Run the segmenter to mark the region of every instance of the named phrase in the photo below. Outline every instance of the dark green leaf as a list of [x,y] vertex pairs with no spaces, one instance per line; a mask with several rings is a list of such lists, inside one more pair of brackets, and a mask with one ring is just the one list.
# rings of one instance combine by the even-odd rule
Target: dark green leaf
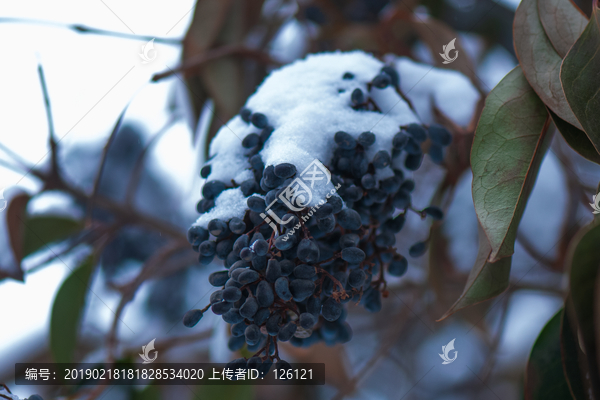
[[24,257],[42,248],[51,243],[57,242],[65,239],[83,228],[83,222],[63,217],[53,216],[35,216],[28,218],[24,221],[25,227],[23,250]]
[[65,280],[58,291],[53,303],[50,322],[50,348],[54,361],[58,363],[64,363],[73,362],[76,346],[78,329],[85,304],[85,299],[94,265],[94,256],[88,256]]
[[541,22],[548,38],[560,57],[564,58],[570,49],[587,25],[587,18],[572,0],[543,0],[538,2],[538,9]]
[[595,289],[600,263],[600,253],[597,248],[600,241],[600,224],[599,220],[595,220],[575,235],[571,242],[567,256],[567,260],[570,264],[570,291],[579,331],[586,356],[590,377],[595,383],[598,388],[598,369],[594,323],[595,315],[594,305]]
[[162,399],[160,391],[158,387],[150,385],[140,391],[136,390],[132,387],[132,390],[130,400],[160,400]]
[[590,20],[584,31],[566,56],[562,64],[560,76],[565,94],[570,107],[594,146],[600,153],[600,51],[600,13],[595,6]]
[[471,162],[473,173],[473,184],[472,189],[475,208],[480,222],[489,240],[492,249],[489,261],[493,262],[513,254],[516,232],[548,144],[546,131],[549,123],[548,113],[542,102],[528,84],[520,68],[516,66],[488,95],[478,124],[471,151]]
[[508,287],[512,257],[505,257],[494,263],[488,261],[492,249],[486,236],[480,225],[479,230],[479,248],[477,258],[468,278],[464,291],[456,302],[452,306],[440,319],[444,319],[459,310],[495,297],[505,291]]
[[563,314],[562,308],[558,313],[554,315],[542,330],[533,346],[529,359],[526,372],[525,395],[525,400],[567,400],[572,398],[563,370],[561,359],[561,344],[560,340],[561,326],[561,321]]
[[195,395],[194,399],[224,399],[247,400],[254,400],[254,387],[250,385],[240,385],[233,383],[234,384],[215,385],[195,386],[193,390]]
[[580,129],[581,125],[569,107],[563,92],[559,75],[562,59],[553,47],[543,28],[538,15],[538,0],[522,0],[515,14],[513,33],[515,49],[524,74],[531,86],[545,104],[562,119]]
[[590,161],[600,164],[600,155],[596,150],[585,133],[563,120],[550,110],[549,112],[555,125],[569,146],[579,154]]
[[577,339],[575,327],[571,325],[569,308],[565,307],[561,323],[561,354],[563,367],[563,371],[573,399],[580,400],[588,399],[585,395],[585,388],[583,384],[583,375],[581,371],[579,360],[585,356],[582,352]]

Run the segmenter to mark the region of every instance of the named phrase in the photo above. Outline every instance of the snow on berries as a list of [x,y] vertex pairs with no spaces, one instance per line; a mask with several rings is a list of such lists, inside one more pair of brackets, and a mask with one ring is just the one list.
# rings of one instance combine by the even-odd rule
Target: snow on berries
[[[238,358],[231,363],[258,365],[267,371],[275,361],[280,362],[278,343],[288,342],[296,346],[306,346],[322,341],[329,345],[346,342],[352,338],[352,329],[346,322],[346,303],[359,303],[372,313],[382,309],[382,293],[386,293],[386,276],[402,276],[408,268],[407,259],[395,249],[396,235],[403,227],[406,212],[416,212],[424,219],[437,220],[443,217],[442,210],[431,205],[420,210],[413,205],[411,193],[415,187],[410,172],[419,169],[427,152],[434,163],[442,163],[445,149],[451,142],[451,134],[441,124],[424,125],[400,93],[402,77],[395,65],[387,65],[365,52],[315,54],[272,72],[236,116],[219,130],[210,147],[210,159],[199,173],[206,179],[197,209],[201,216],[188,232],[188,239],[198,253],[201,265],[222,260],[225,269],[209,275],[209,282],[217,288],[206,307],[186,313],[183,324],[193,328],[209,308],[231,325],[229,347],[233,352],[245,346],[255,355],[248,360]],[[416,238],[407,256],[422,256],[427,250],[427,238]]]

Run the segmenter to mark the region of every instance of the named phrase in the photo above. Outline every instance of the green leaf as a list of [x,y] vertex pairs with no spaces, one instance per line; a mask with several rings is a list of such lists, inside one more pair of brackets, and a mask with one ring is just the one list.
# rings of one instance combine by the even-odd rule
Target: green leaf
[[548,113],[542,102],[528,84],[520,67],[516,67],[492,90],[488,96],[477,127],[471,151],[471,162],[473,173],[472,189],[475,209],[481,224],[488,238],[492,249],[489,260],[493,262],[513,254],[517,229],[549,143],[546,139],[549,121]]
[[545,104],[562,119],[580,129],[582,128],[579,122],[569,107],[562,88],[559,74],[562,59],[553,47],[544,30],[538,14],[538,0],[522,0],[516,11],[513,28],[513,33],[515,50],[524,74],[531,86]]
[[590,378],[597,381],[598,377],[598,369],[594,322],[594,295],[600,261],[600,253],[597,248],[600,241],[600,223],[597,219],[577,233],[571,242],[568,252],[567,259],[570,263],[570,291],[580,335],[587,358]]
[[494,263],[488,261],[492,249],[486,236],[480,225],[479,230],[479,248],[477,258],[468,278],[464,291],[456,302],[452,306],[438,321],[443,320],[457,311],[467,307],[490,299],[497,296],[503,292],[508,288],[512,257],[505,257]]
[[161,400],[161,395],[160,391],[158,387],[151,385],[147,385],[143,390],[139,391],[132,386],[130,400]]
[[571,47],[584,30],[588,20],[582,11],[574,4],[572,0],[543,0],[538,2],[538,10],[541,22],[544,28],[546,35],[561,58],[565,57]]
[[561,323],[561,354],[563,367],[563,371],[573,399],[580,400],[588,399],[585,395],[585,388],[583,382],[583,375],[581,371],[579,360],[585,356],[582,352],[577,339],[575,327],[571,325],[569,307],[565,307]]
[[247,400],[254,400],[254,387],[250,385],[241,385],[233,383],[221,385],[215,385],[195,386],[193,390],[195,396],[194,400],[209,399],[224,399]]
[[525,395],[525,400],[566,400],[572,398],[566,378],[564,374],[561,359],[561,343],[560,339],[561,327],[561,322],[563,315],[563,309],[555,314],[542,330],[535,342],[530,355],[526,372]]
[[94,265],[94,257],[90,255],[66,278],[58,291],[53,303],[50,322],[50,348],[54,361],[58,363],[68,363],[73,361],[76,346],[78,329],[85,303],[85,299]]
[[590,161],[600,164],[600,155],[596,150],[585,133],[563,120],[550,110],[549,112],[555,125],[569,146],[580,155]]
[[600,13],[594,5],[591,19],[584,31],[572,47],[562,63],[560,76],[566,97],[570,107],[594,146],[600,153],[600,51]]
[[65,239],[83,228],[83,222],[63,217],[51,216],[35,216],[26,219],[24,222],[25,227],[23,247],[23,251],[24,257],[42,248],[51,243],[57,242]]

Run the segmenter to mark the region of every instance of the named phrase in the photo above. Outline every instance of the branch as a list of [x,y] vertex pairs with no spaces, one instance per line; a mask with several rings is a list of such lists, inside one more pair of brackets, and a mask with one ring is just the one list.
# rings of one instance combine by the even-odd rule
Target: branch
[[49,144],[51,155],[51,161],[50,178],[46,183],[46,188],[54,188],[61,181],[58,163],[58,142],[56,139],[50,101],[46,83],[42,65],[38,64],[38,73],[42,90],[43,91],[44,101],[47,118],[49,133]]
[[19,18],[0,18],[0,23],[20,23],[42,25],[48,25],[72,30],[78,33],[91,34],[114,37],[133,40],[149,41],[153,39],[158,43],[162,43],[170,45],[181,45],[183,40],[176,38],[164,38],[141,35],[131,34],[105,30],[90,27],[83,25],[79,25],[75,24],[71,25],[48,21]]
[[171,116],[171,117],[163,127],[155,134],[144,148],[136,161],[128,186],[125,199],[125,203],[129,206],[131,205],[136,191],[139,185],[144,164],[148,151],[153,144],[160,139],[164,133],[166,133],[171,126],[179,119],[179,115],[176,114]]
[[250,49],[246,47],[238,45],[230,45],[210,50],[189,58],[188,60],[184,61],[182,65],[176,68],[156,74],[152,77],[152,81],[156,82],[180,72],[192,72],[198,69],[206,63],[213,60],[228,56],[233,56],[233,55],[256,59],[258,61],[267,64],[273,64],[277,66],[281,66],[281,63],[273,59],[265,52],[258,50]]
[[[135,294],[139,288],[155,271],[158,267],[162,266],[164,260],[183,248],[183,244],[175,241],[162,247],[159,251],[151,256],[144,264],[141,271],[130,283],[126,285],[114,317],[112,325],[107,337],[108,357],[108,362],[113,363],[115,359],[115,350],[117,343],[117,337],[118,323],[123,321],[120,318],[127,304],[133,299]],[[189,247],[186,242],[185,247]]]
[[120,127],[125,113],[128,107],[126,107],[121,113],[112,131],[106,144],[103,149],[100,166],[95,179],[91,198],[87,208],[86,219],[91,224],[94,202],[98,194],[99,188],[103,173],[106,163],[109,150],[113,142]]

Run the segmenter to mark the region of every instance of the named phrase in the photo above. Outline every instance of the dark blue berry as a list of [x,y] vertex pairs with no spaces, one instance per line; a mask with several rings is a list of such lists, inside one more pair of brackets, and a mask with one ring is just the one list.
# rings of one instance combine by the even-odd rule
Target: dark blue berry
[[360,288],[364,283],[366,279],[366,275],[364,271],[360,269],[354,269],[350,271],[348,278],[348,284],[354,288]]
[[251,318],[255,315],[259,308],[258,302],[257,302],[256,298],[252,297],[250,297],[246,299],[246,300],[239,309],[239,312],[242,317],[247,318]]
[[225,302],[219,302],[221,303],[216,303],[211,306],[211,310],[214,314],[219,315],[221,315],[227,312],[232,308],[233,308],[233,303]]
[[204,166],[203,166],[200,172],[201,177],[205,179],[210,175],[211,171],[211,167],[210,165],[206,165]]
[[391,164],[391,159],[389,154],[386,150],[382,150],[378,152],[374,155],[373,162],[373,166],[378,169],[382,169],[387,167]]
[[350,150],[350,149],[354,149],[356,146],[356,141],[352,136],[347,133],[342,131],[339,131],[335,134],[334,139],[336,143],[340,148]]
[[198,309],[194,309],[189,311],[184,315],[183,322],[184,326],[188,327],[189,328],[193,327],[200,321],[203,316],[203,312]]
[[289,289],[289,284],[288,279],[284,277],[280,277],[275,281],[274,286],[276,294],[284,301],[288,301],[292,299],[292,294]]
[[371,189],[375,188],[376,184],[376,182],[375,177],[371,174],[365,174],[361,179],[361,184],[363,188],[367,189]]
[[229,287],[225,289],[224,288],[222,295],[223,300],[230,302],[236,302],[241,299],[242,295],[242,293],[240,289],[235,287]]
[[252,133],[248,135],[242,140],[242,146],[245,148],[252,148],[258,145],[260,141],[260,137],[257,133]]
[[315,284],[312,280],[304,279],[295,279],[290,283],[289,288],[293,296],[294,300],[299,302],[304,300],[314,293],[315,288]]
[[416,155],[410,154],[406,156],[405,162],[405,166],[408,170],[415,171],[419,169],[422,163],[423,159],[423,154]]
[[205,183],[202,189],[202,194],[205,199],[214,199],[222,192],[226,189],[226,185],[220,181],[215,180]]
[[346,80],[350,80],[354,78],[354,74],[353,74],[349,72],[345,72],[343,75],[342,79]]
[[343,260],[353,264],[356,264],[361,262],[365,259],[365,255],[364,251],[357,247],[347,247],[342,250],[341,255],[341,256]]
[[357,142],[365,148],[367,148],[374,144],[376,140],[376,136],[371,132],[369,131],[365,131],[367,132],[362,132],[359,136],[357,140]]
[[389,75],[385,73],[380,73],[375,77],[371,83],[372,83],[372,85],[380,89],[383,89],[390,85],[391,81],[391,79]]
[[266,208],[265,200],[257,196],[250,196],[247,201],[247,205],[249,209],[255,212],[260,213],[264,212]]
[[279,324],[281,323],[281,315],[277,314],[272,314],[268,319],[266,323],[266,327],[267,333],[271,336],[276,336],[279,332],[280,328]]
[[273,259],[269,259],[266,271],[265,276],[268,282],[274,283],[277,279],[281,277],[281,269],[280,264],[277,260]]
[[415,123],[411,123],[413,124],[409,124],[406,128],[407,133],[412,136],[412,137],[416,142],[420,143],[424,142],[427,138],[427,132],[423,126]]
[[360,215],[355,210],[349,209],[344,209],[339,212],[337,216],[338,222],[342,228],[350,230],[356,230],[360,228],[362,224],[361,222]]
[[246,108],[242,108],[240,111],[240,116],[244,122],[250,123],[252,114],[251,110],[250,110]]
[[283,178],[287,178],[292,177],[295,173],[296,175],[296,169],[295,165],[288,163],[283,163],[276,165],[274,168],[274,174],[278,177]]
[[280,328],[279,332],[277,337],[279,341],[285,342],[290,340],[294,335],[295,334],[297,329],[297,325],[293,322],[291,321],[286,324]]
[[316,323],[318,319],[312,314],[307,312],[305,313],[300,314],[299,319],[299,323],[302,328],[307,329],[312,329]]
[[332,322],[338,320],[342,313],[342,305],[332,297],[329,297],[323,304],[322,309],[322,314],[324,319]]
[[212,235],[216,236],[220,236],[226,232],[227,232],[227,224],[223,221],[219,219],[212,219],[208,224],[208,230]]
[[408,264],[406,258],[400,255],[396,255],[388,267],[388,273],[393,276],[399,277],[405,274],[407,270]]
[[252,248],[256,254],[260,256],[264,256],[268,253],[269,247],[269,246],[268,242],[263,239],[259,239],[261,240],[257,240],[252,244]]
[[239,309],[235,308],[231,308],[231,309],[222,315],[222,319],[227,323],[232,324],[236,324],[242,322],[244,319],[239,312]]
[[437,145],[445,147],[449,145],[452,140],[452,136],[448,130],[444,127],[438,124],[431,124],[428,130],[429,136],[432,142]]
[[266,116],[264,114],[260,113],[254,113],[253,115],[252,113],[251,121],[254,126],[260,129],[266,128],[268,125],[268,120]]
[[398,73],[396,69],[392,66],[385,66],[381,68],[381,71],[385,73],[390,77],[391,83],[394,87],[399,87],[400,82],[400,78]]
[[409,137],[404,132],[400,131],[401,132],[396,133],[392,141],[392,144],[395,149],[402,149],[407,145],[409,141]]
[[257,325],[253,324],[251,324],[246,328],[245,332],[245,336],[246,342],[250,345],[255,344],[259,342],[261,338],[261,334],[260,329]]
[[319,261],[320,251],[318,246],[312,241],[308,239],[303,239],[298,246],[298,252],[297,254],[299,259],[307,263],[313,263]]
[[237,280],[239,283],[244,284],[242,285],[252,283],[256,281],[260,278],[260,274],[256,271],[251,269],[245,269],[239,276]]
[[266,281],[261,281],[257,286],[256,292],[256,296],[258,303],[261,307],[268,307],[272,305],[274,301],[274,294],[271,285]]
[[443,211],[439,208],[434,206],[429,206],[423,210],[424,213],[432,218],[436,220],[440,220],[443,219],[444,215]]
[[364,103],[365,103],[365,98],[363,93],[361,89],[357,88],[352,92],[351,97],[351,101],[353,105],[360,105]]
[[209,275],[209,283],[213,286],[218,287],[222,286],[226,283],[229,278],[227,269],[223,271],[218,271],[214,272]]
[[414,258],[416,258],[422,256],[427,250],[427,243],[425,242],[417,242],[409,248],[409,255]]

